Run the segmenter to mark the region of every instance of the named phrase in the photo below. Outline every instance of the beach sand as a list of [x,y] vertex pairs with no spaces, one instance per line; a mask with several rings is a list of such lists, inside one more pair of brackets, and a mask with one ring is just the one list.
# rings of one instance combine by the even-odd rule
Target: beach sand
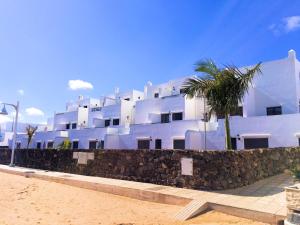
[[185,222],[175,221],[172,217],[182,208],[179,206],[175,206],[142,201],[95,191],[89,190],[37,179],[3,173],[0,173],[0,224],[3,225],[97,225],[101,224],[104,225],[136,225],[140,224],[149,225],[164,225],[190,224],[207,225],[233,224],[240,225],[262,225],[263,223],[256,222],[212,211]]

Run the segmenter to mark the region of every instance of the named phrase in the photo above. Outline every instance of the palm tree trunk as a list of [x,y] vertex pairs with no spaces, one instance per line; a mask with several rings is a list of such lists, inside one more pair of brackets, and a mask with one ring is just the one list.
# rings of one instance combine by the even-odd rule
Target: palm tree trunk
[[230,131],[229,118],[229,114],[226,113],[225,116],[225,134],[226,144],[226,148],[227,150],[231,150],[232,149],[231,138]]

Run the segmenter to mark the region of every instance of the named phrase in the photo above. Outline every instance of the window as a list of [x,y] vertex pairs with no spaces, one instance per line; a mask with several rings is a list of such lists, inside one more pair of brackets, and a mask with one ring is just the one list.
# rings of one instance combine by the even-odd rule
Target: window
[[176,139],[174,140],[173,141],[173,148],[176,149],[185,149],[185,140],[183,139]]
[[76,129],[77,127],[77,123],[72,123],[72,129]]
[[298,138],[298,143],[300,147],[300,138]]
[[150,149],[150,140],[138,140],[138,149]]
[[154,98],[159,98],[159,93],[155,93],[154,96]]
[[105,127],[111,126],[110,125],[110,119],[106,119],[108,120],[105,120]]
[[47,147],[48,149],[52,149],[54,146],[54,142],[52,141],[48,141],[47,143]]
[[100,146],[100,149],[104,149],[104,140],[101,140],[99,144],[100,144],[99,148]]
[[97,149],[97,141],[90,141],[89,144],[89,149]]
[[36,144],[36,148],[39,149],[41,149],[41,142],[37,142]]
[[160,139],[156,139],[155,142],[155,149],[161,149],[162,147],[162,140]]
[[119,125],[119,119],[113,119],[113,125]]
[[68,124],[70,123],[66,124],[66,128],[67,130],[70,129],[70,124]]
[[179,120],[183,120],[183,113],[181,112],[177,113],[173,113],[172,116],[172,120],[174,121]]
[[123,100],[127,101],[130,101],[130,98],[126,98]]
[[163,113],[165,114],[161,114],[161,123],[169,123],[170,122],[169,113]]
[[21,142],[17,142],[16,147],[18,149],[22,148],[21,147]]
[[79,147],[79,141],[73,141],[72,144],[72,149],[78,149]]
[[88,106],[86,105],[84,106],[82,107],[84,108],[88,108]]
[[236,109],[236,111],[230,113],[231,116],[243,116],[243,108],[244,107],[240,106]]
[[237,138],[235,138],[231,137],[231,141],[232,149],[235,150],[237,149]]
[[267,115],[281,115],[282,113],[282,107],[280,106],[276,106],[274,107],[268,107],[266,108],[267,112]]
[[245,138],[244,141],[244,147],[245,149],[262,148],[268,148],[269,144],[268,146],[268,138]]

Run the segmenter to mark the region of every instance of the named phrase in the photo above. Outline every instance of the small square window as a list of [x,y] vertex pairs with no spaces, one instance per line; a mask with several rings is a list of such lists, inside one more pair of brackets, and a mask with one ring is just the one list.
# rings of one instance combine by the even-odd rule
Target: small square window
[[172,120],[175,121],[179,120],[183,120],[183,113],[181,112],[177,113],[173,113],[172,116]]
[[116,125],[114,126],[119,125],[120,120],[118,119],[113,119],[113,125]]
[[161,123],[169,123],[170,121],[170,117],[169,113],[164,113],[166,114],[161,114]]
[[72,129],[76,129],[77,127],[77,123],[72,123]]
[[48,141],[47,143],[47,147],[48,149],[52,149],[54,146],[54,142],[52,141]]
[[97,149],[97,143],[99,142],[95,141],[90,141],[89,144],[89,149]]
[[72,148],[74,149],[78,149],[79,145],[79,141],[73,141],[72,144]]
[[155,93],[154,96],[154,98],[159,98],[159,93]]
[[66,128],[67,130],[70,129],[70,124],[68,124],[70,123],[66,124]]
[[108,120],[105,120],[105,127],[111,126],[110,125],[110,119],[106,119]]

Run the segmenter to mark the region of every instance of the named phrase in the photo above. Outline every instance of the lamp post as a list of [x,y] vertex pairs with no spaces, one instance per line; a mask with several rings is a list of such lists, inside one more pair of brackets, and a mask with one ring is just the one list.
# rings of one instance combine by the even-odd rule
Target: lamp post
[[12,146],[11,159],[10,165],[8,166],[14,166],[14,160],[15,146],[16,142],[17,126],[18,121],[19,105],[19,100],[16,105],[7,103],[0,103],[3,104],[3,107],[0,113],[2,115],[8,115],[8,113],[6,109],[6,106],[11,106],[15,109],[16,113],[14,123]]

